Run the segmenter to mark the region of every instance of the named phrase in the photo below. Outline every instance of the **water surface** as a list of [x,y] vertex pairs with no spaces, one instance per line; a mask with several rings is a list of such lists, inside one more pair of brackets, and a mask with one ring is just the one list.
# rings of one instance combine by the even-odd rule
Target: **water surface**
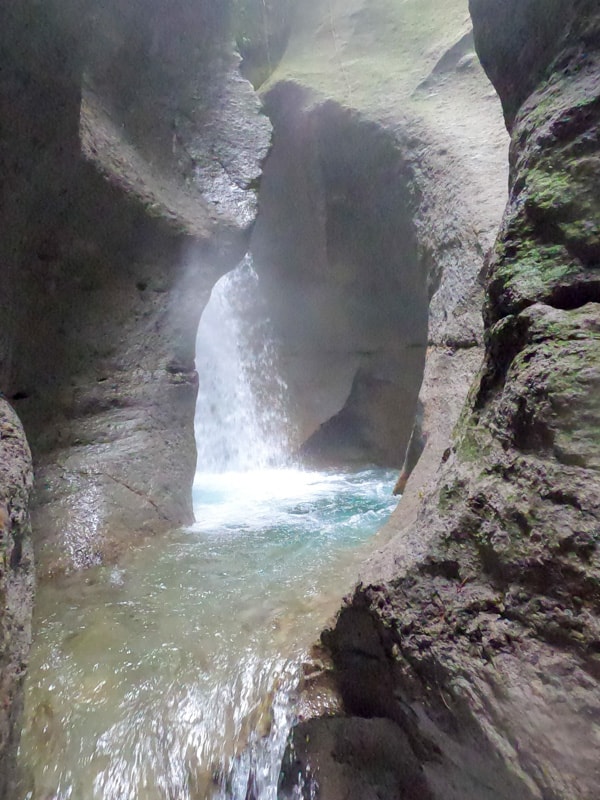
[[341,594],[350,588],[362,557],[374,546],[373,537],[396,503],[391,495],[396,473],[377,470],[353,472],[313,472],[285,468],[197,475],[195,489],[196,525],[155,539],[133,549],[119,567],[102,567],[39,587],[34,642],[26,698],[26,723],[21,750],[21,763],[25,777],[19,800],[163,800],[246,799],[248,785],[260,800],[274,800],[280,759],[294,711],[293,692],[301,662],[326,620],[336,610]]

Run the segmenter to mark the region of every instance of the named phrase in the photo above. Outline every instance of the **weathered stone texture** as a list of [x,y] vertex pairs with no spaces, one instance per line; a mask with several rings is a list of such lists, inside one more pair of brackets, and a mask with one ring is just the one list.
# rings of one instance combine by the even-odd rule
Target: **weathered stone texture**
[[[465,1],[457,0],[424,10],[421,3],[374,3],[369,0],[324,3],[314,0],[296,6],[286,51],[261,91],[274,128],[273,148],[265,166],[259,214],[251,242],[255,265],[267,294],[271,317],[281,348],[283,374],[289,386],[303,457],[323,463],[376,463],[401,466],[410,437],[424,374],[424,439],[439,461],[481,356],[482,330],[479,308],[481,288],[477,282],[482,253],[491,247],[504,202],[506,138],[497,101],[475,57]],[[438,366],[446,358],[453,362],[454,379],[447,393]],[[448,394],[445,404],[437,402],[432,392]]]
[[[230,4],[202,0],[107,0],[8,0],[0,7],[0,313],[0,388],[20,413],[33,453],[36,477],[32,517],[39,575],[85,567],[116,555],[136,537],[192,521],[191,488],[196,458],[193,425],[197,380],[194,347],[198,320],[215,281],[244,255],[256,208],[256,185],[270,141],[270,125],[250,84],[239,75],[239,58],[232,50]],[[32,602],[32,561],[26,509],[31,478],[26,441],[12,411],[3,412],[2,421],[14,434],[1,435],[0,517],[5,563],[0,569],[0,752],[9,758],[16,744]],[[9,776],[1,764],[0,797]]]
[[0,615],[0,797],[8,797],[8,788],[14,769],[13,759],[18,741],[23,687],[31,634],[31,614],[34,586],[34,572],[29,509],[29,501],[33,478],[30,453],[23,429],[15,413],[5,399],[0,398],[0,607],[3,611]]
[[28,2],[3,6],[1,38],[3,123],[0,154],[3,179],[1,204],[6,233],[1,242],[3,322],[0,370],[3,391],[16,403],[31,442],[38,477],[34,521],[41,572],[85,566],[116,552],[138,533],[154,532],[192,520],[191,487],[195,461],[193,423],[197,378],[194,366],[194,342],[199,317],[217,278],[243,257],[256,208],[256,183],[270,140],[270,126],[249,83],[239,76],[239,59],[231,49],[229,3],[179,0],[165,9],[163,2]]
[[596,3],[572,3],[558,33],[546,3],[472,1],[475,37],[484,64],[500,92],[512,134],[510,197],[499,238],[486,269],[485,363],[434,481],[410,526],[400,526],[401,535],[365,571],[369,584],[359,587],[324,638],[348,715],[392,719],[407,735],[433,798],[495,798],[592,800],[599,795],[598,724],[600,717],[600,590],[598,436],[600,417],[600,299],[597,289],[599,210],[596,200],[599,157],[600,17]]

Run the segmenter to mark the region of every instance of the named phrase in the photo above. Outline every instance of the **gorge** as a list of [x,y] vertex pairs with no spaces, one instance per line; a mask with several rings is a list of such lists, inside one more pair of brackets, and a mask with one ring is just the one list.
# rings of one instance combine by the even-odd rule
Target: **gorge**
[[[165,724],[152,741],[163,775],[131,784],[133,798],[387,798],[594,800],[600,793],[600,635],[598,455],[600,360],[598,350],[600,12],[594,0],[129,0],[8,0],[0,12],[0,141],[1,189],[0,482],[0,797],[69,798],[73,790],[16,774],[36,574],[41,647],[70,642],[109,683],[121,668],[110,654],[128,647],[144,666],[131,680]],[[196,400],[220,374],[194,353],[199,324],[214,333],[209,300],[242,263],[253,270],[236,306],[249,352],[256,354],[272,338],[276,372],[259,365],[249,376],[258,414],[305,469],[290,467],[282,488],[272,476],[211,485],[220,514],[211,529],[209,510],[193,508],[193,474],[215,471],[207,450],[272,467],[274,456],[263,437],[221,441],[231,423],[217,402],[216,440],[194,431]],[[350,512],[374,513],[374,526],[362,525],[353,558],[319,562],[324,530],[345,541],[344,518],[327,517],[307,475],[318,474]],[[200,632],[195,602],[205,590],[224,617],[231,720],[221,717],[223,683],[199,689],[219,636]],[[256,501],[267,484],[269,514],[302,517],[294,557],[238,511],[245,492]],[[50,778],[64,749],[87,760],[85,738],[75,726],[70,744],[54,734],[49,702],[41,697],[35,719],[40,773]],[[288,618],[266,604],[260,581],[245,595],[230,594],[225,574],[242,584],[266,564],[278,564],[273,584],[294,583],[301,598]],[[238,787],[200,756],[207,741],[218,750],[229,726],[237,737]],[[269,728],[283,751],[295,689],[297,715],[281,768],[270,763],[263,786],[254,759]],[[210,707],[214,726],[208,733],[158,709],[162,700],[171,709]],[[185,786],[167,757],[171,740],[192,728]],[[95,683],[66,672],[62,700],[94,704]],[[123,797],[118,759],[89,797]],[[210,533],[228,526],[252,530],[216,553]],[[161,599],[179,587],[179,637]],[[121,722],[135,760],[136,716]],[[250,639],[265,656],[260,665],[243,659]],[[312,580],[328,598],[303,605]],[[310,658],[307,647],[339,606]],[[398,508],[388,495],[400,471]],[[70,632],[51,620],[72,616]],[[153,621],[139,610],[146,599]]]

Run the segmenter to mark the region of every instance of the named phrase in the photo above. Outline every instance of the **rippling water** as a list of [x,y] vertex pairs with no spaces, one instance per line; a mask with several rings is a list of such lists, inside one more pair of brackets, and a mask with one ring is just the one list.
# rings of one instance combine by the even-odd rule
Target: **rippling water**
[[197,522],[192,528],[154,539],[132,550],[118,568],[104,567],[39,587],[37,602],[36,631],[26,695],[26,724],[21,748],[22,786],[18,800],[135,800],[274,799],[280,759],[293,713],[293,691],[300,665],[310,645],[351,584],[361,559],[373,546],[373,536],[395,504],[391,494],[396,474],[375,469],[351,474],[280,469],[196,476],[195,494]]

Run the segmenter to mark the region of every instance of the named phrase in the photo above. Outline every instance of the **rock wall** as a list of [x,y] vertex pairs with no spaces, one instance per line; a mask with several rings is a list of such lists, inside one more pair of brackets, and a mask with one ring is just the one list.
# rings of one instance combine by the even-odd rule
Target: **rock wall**
[[2,12],[3,114],[2,151],[4,181],[2,207],[8,233],[2,240],[2,298],[6,302],[0,359],[3,389],[23,419],[33,450],[37,474],[34,519],[39,570],[44,573],[88,565],[120,549],[138,532],[155,532],[192,520],[191,487],[195,461],[193,422],[197,380],[194,365],[194,343],[198,320],[215,280],[243,256],[256,209],[255,183],[270,141],[270,127],[249,84],[239,76],[239,58],[231,50],[229,5],[192,0],[170,3],[167,15],[163,3],[40,3],[9,3]]
[[[498,102],[475,57],[466,0],[307,0],[277,21],[264,49],[253,45],[252,78],[258,81],[275,130],[252,247],[269,300],[307,458],[401,464],[418,407],[417,460],[399,509],[387,528],[391,543],[364,568],[364,581],[325,638],[347,716],[298,728],[281,791],[304,770],[306,797],[313,789],[305,764],[319,762],[321,795],[454,798],[593,798],[598,777],[592,737],[598,713],[597,423],[598,103],[598,14],[591,0],[544,2],[472,0],[476,48],[499,92],[512,137],[510,199],[498,244],[486,260],[485,363],[451,443],[450,436],[482,357],[480,272],[505,202],[506,158]],[[203,304],[218,276],[235,265],[248,244],[256,209],[256,186],[271,131],[231,49],[228,4],[194,0],[128,2],[9,0],[0,11],[0,158],[2,190],[0,381],[24,422],[34,453],[37,478],[34,531],[41,575],[85,566],[118,553],[135,535],[189,522],[193,467],[194,335]],[[10,453],[0,496],[12,525],[4,590],[0,749],[12,750],[33,583],[25,511],[30,478],[23,434],[7,407]]]
[[[485,362],[432,483],[424,489],[418,485],[420,462],[407,484],[409,523],[392,519],[390,544],[365,569],[365,581],[348,600],[332,629],[323,635],[346,716],[309,721],[296,729],[283,774],[281,797],[290,796],[285,787],[303,777],[305,797],[396,797],[593,800],[600,785],[597,744],[600,697],[598,658],[600,594],[598,446],[600,361],[598,346],[600,311],[597,280],[600,209],[598,205],[600,24],[597,2],[552,3],[563,13],[558,31],[546,3],[470,0],[477,48],[501,95],[512,136],[510,198],[498,240],[486,269]],[[422,503],[415,502],[414,492],[426,494]]]
[[[22,419],[33,453],[36,477],[32,519],[38,574],[43,577],[115,557],[140,534],[156,533],[192,520],[191,489],[196,455],[193,426],[197,379],[193,359],[198,320],[215,281],[244,255],[256,210],[256,184],[270,141],[270,125],[250,84],[239,75],[239,57],[233,52],[230,4],[199,0],[106,0],[8,0],[0,10],[0,213],[3,223],[0,239],[0,388]],[[15,748],[30,630],[33,570],[27,514],[31,473],[23,431],[2,398],[0,509],[0,596],[0,797],[9,777],[7,762]]]
[[427,296],[426,273],[419,264],[407,165],[385,131],[336,104],[314,105],[309,91],[280,82],[266,95],[266,109],[275,126],[275,144],[265,167],[258,222],[251,244],[276,336],[281,344],[281,365],[293,406],[292,415],[305,458],[326,463],[377,462],[399,466],[411,428],[427,342]]
[[313,0],[296,6],[285,53],[260,91],[274,126],[274,140],[261,188],[259,214],[251,245],[281,349],[283,373],[290,390],[302,456],[313,461],[402,465],[414,422],[418,396],[425,372],[423,434],[439,460],[482,354],[477,278],[484,252],[492,245],[504,202],[506,174],[505,139],[498,102],[475,57],[466,2],[418,4],[357,1],[324,3]]
[[31,634],[31,609],[34,587],[32,563],[33,556],[29,515],[29,501],[32,484],[32,471],[30,451],[21,425],[13,410],[4,399],[0,397],[0,607],[2,611],[0,618],[0,715],[0,797],[8,797],[8,787],[14,767],[12,760],[18,740],[19,720],[22,709],[22,692]]

